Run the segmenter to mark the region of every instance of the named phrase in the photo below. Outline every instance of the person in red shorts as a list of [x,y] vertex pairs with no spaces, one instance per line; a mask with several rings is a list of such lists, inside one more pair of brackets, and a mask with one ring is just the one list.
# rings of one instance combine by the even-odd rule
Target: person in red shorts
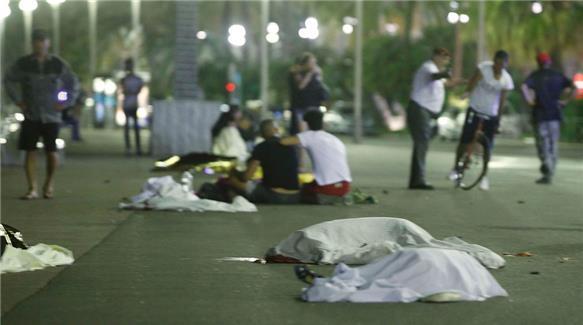
[[301,145],[308,152],[312,165],[315,181],[309,184],[304,185],[302,189],[302,201],[305,203],[322,203],[324,197],[345,197],[350,191],[350,186],[352,181],[347,159],[346,149],[342,141],[335,136],[323,130],[323,113],[318,110],[311,110],[304,114],[303,120],[308,124],[309,130],[301,132],[293,136],[283,138],[280,142],[284,145]]

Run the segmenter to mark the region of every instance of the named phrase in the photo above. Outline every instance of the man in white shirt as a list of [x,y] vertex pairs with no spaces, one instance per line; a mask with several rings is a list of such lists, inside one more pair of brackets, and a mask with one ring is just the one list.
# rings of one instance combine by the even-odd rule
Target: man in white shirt
[[306,184],[302,189],[302,200],[306,203],[320,203],[319,195],[335,197],[344,197],[350,190],[351,176],[347,159],[346,149],[343,143],[335,136],[323,130],[323,113],[318,110],[311,110],[304,114],[303,120],[308,124],[309,130],[301,132],[294,136],[287,137],[281,140],[281,144],[286,145],[300,145],[307,150],[311,160],[315,179],[314,183]]
[[437,118],[442,109],[445,96],[445,86],[453,86],[461,82],[459,81],[445,81],[450,78],[450,74],[444,70],[450,61],[450,54],[445,48],[435,48],[433,52],[432,58],[424,63],[416,72],[413,83],[413,87],[407,112],[407,123],[413,142],[413,149],[411,163],[409,183],[409,189],[429,190],[433,190],[433,186],[427,183],[425,179],[425,160],[430,140],[432,136],[431,119]]
[[[497,130],[506,98],[507,92],[514,89],[513,81],[506,69],[508,65],[509,57],[508,53],[503,50],[495,52],[494,61],[486,61],[479,64],[478,69],[474,74],[470,80],[467,87],[466,93],[470,95],[470,106],[468,109],[454,163],[454,169],[450,175],[450,179],[454,180],[457,174],[455,165],[467,145],[473,141],[478,126],[482,121],[482,131],[488,140],[490,147],[490,152],[493,148],[495,131]],[[485,176],[478,187],[483,190],[489,190],[489,181]]]

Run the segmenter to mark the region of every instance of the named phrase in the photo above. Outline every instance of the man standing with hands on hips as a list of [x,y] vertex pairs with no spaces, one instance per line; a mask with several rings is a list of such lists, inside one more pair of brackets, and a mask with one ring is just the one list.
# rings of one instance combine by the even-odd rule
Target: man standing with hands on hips
[[429,142],[432,136],[431,119],[437,118],[442,109],[445,96],[445,86],[454,86],[463,82],[459,80],[446,80],[451,78],[450,74],[445,70],[450,61],[450,55],[447,49],[443,48],[434,48],[432,58],[424,63],[417,71],[414,78],[413,86],[407,111],[407,123],[413,142],[413,149],[411,161],[409,184],[409,189],[420,190],[432,190],[435,188],[426,182],[425,177],[425,163]]
[[28,186],[28,192],[20,198],[27,200],[39,198],[36,176],[36,156],[37,142],[42,136],[46,155],[46,178],[42,189],[44,198],[48,199],[52,198],[54,193],[53,178],[58,162],[56,140],[58,136],[62,110],[73,103],[78,95],[79,87],[77,79],[66,62],[59,58],[50,54],[50,40],[47,33],[43,30],[34,30],[32,37],[33,53],[20,58],[8,71],[5,77],[5,82],[8,95],[21,109],[25,119],[22,123],[18,148],[25,151],[25,170]]

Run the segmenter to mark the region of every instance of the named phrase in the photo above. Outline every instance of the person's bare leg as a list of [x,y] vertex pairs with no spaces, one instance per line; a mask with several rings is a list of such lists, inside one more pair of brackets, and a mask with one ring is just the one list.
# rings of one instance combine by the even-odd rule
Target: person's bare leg
[[25,173],[28,185],[28,192],[21,199],[34,199],[38,197],[36,177],[36,151],[26,151],[25,157],[25,161],[24,165]]
[[43,188],[43,193],[44,198],[53,198],[53,180],[54,174],[58,165],[59,160],[58,159],[58,152],[46,152],[46,179]]

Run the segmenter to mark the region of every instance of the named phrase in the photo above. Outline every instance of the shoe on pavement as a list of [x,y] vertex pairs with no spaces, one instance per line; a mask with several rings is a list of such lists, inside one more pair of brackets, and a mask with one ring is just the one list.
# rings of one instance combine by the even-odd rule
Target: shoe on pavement
[[459,177],[460,176],[457,170],[453,169],[447,176],[446,178],[451,181],[456,181]]
[[550,185],[552,183],[551,178],[545,176],[535,181],[536,184],[546,185]]
[[434,190],[434,188],[433,186],[429,184],[423,183],[424,184],[411,185],[410,184],[409,189],[414,190]]
[[490,190],[490,186],[489,181],[487,177],[483,177],[479,184],[479,188],[482,190],[486,191]]
[[305,265],[295,265],[294,270],[295,274],[298,279],[308,284],[313,284],[315,278],[321,278],[322,276],[312,271]]

